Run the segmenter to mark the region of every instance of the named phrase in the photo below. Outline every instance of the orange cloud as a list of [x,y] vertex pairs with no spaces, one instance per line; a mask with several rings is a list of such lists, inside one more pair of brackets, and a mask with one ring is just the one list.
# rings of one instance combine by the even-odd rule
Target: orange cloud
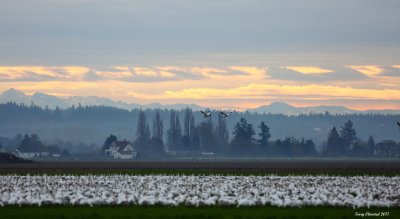
[[[0,90],[5,90],[12,87],[28,93],[41,92],[52,93],[58,96],[79,95],[93,95],[107,97],[128,102],[134,101],[139,103],[150,102],[173,103],[177,101],[222,105],[231,104],[237,106],[245,103],[249,105],[266,100],[280,100],[295,99],[301,101],[311,100],[316,101],[345,99],[392,100],[400,100],[400,78],[382,76],[367,80],[345,81],[328,81],[317,84],[304,81],[288,80],[280,80],[268,77],[268,69],[254,66],[231,66],[222,68],[206,67],[189,67],[167,66],[145,67],[113,66],[106,67],[111,71],[105,71],[76,66],[51,67],[35,66],[0,66]],[[297,71],[304,74],[323,74],[333,70],[310,66],[287,66],[283,68]],[[349,68],[356,69],[370,75],[378,75],[384,70],[376,66],[346,66]],[[100,77],[93,82],[84,75],[89,72]],[[149,82],[157,81],[157,86],[149,86]],[[33,80],[22,80],[24,78],[33,76]]]
[[[70,76],[79,78],[80,77],[87,73],[90,69],[86,67],[76,66],[65,66],[60,69],[64,69],[67,73],[68,72]],[[57,67],[54,68],[57,69]]]
[[129,68],[129,66],[113,66],[113,68],[114,68],[121,71],[130,71]]
[[382,73],[384,71],[381,67],[372,65],[367,65],[363,66],[347,66],[345,67],[350,68],[359,72],[369,77],[373,77],[378,75]]
[[188,72],[195,74],[201,75],[207,77],[211,77],[215,75],[216,74],[226,73],[227,71],[223,69],[214,68],[206,67],[191,67]]
[[171,71],[182,72],[199,76],[211,78],[215,76],[223,75],[229,73],[224,69],[208,67],[189,67],[169,66],[158,66],[154,68],[156,68],[162,71]]
[[[167,71],[174,71],[183,72],[212,79],[222,79],[226,80],[227,78],[242,79],[246,78],[251,79],[256,79],[254,78],[261,79],[267,77],[267,72],[265,68],[262,68],[250,66],[232,66],[225,68],[203,67],[190,67],[168,66],[157,66],[156,68],[160,70]],[[242,75],[232,74],[232,70],[241,72],[247,75]]]
[[32,77],[43,76],[48,78],[68,80],[81,78],[84,74],[88,72],[90,69],[86,67],[72,66],[51,67],[39,66],[0,66],[0,79],[5,79],[12,80],[23,79]]
[[128,93],[130,95],[142,99],[220,99],[244,99],[261,98],[285,96],[290,96],[294,97],[299,96],[309,96],[309,98],[316,96],[320,98],[339,98],[378,99],[383,99],[388,100],[393,99],[400,100],[400,90],[392,89],[385,89],[381,90],[377,89],[368,89],[323,85],[312,84],[310,85],[287,85],[259,84],[253,83],[247,85],[228,89],[212,88],[202,87],[204,88],[190,88],[179,90],[167,90],[162,93],[150,95],[137,92]]
[[304,74],[324,74],[333,72],[333,70],[320,68],[321,67],[309,66],[286,66],[283,68],[290,70],[298,72]]
[[148,68],[134,67],[136,68],[133,68],[134,73],[137,75],[144,76],[148,76],[153,77],[157,76],[157,72]]
[[246,66],[231,66],[230,69],[242,72],[248,74],[248,75],[257,77],[262,78],[268,75],[266,69],[262,68]]
[[169,78],[173,77],[177,76],[176,75],[170,72],[164,71],[160,71],[159,73],[161,77]]
[[116,72],[102,71],[96,71],[96,74],[101,77],[104,78],[112,80],[120,79],[124,79],[133,77],[135,75],[131,72],[127,71]]

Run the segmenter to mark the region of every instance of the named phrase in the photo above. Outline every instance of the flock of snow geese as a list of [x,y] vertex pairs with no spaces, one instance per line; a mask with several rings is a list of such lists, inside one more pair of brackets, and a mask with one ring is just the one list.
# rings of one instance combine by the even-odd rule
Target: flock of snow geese
[[312,176],[278,176],[274,175],[256,176],[233,176],[213,175],[205,176],[183,175],[117,175],[84,175],[80,176],[68,175],[29,175],[25,176],[15,175],[6,175],[0,176],[0,206],[18,205],[23,206],[35,205],[39,206],[46,205],[138,205],[189,206],[265,206],[288,207],[323,206],[336,206],[357,208],[366,207],[400,207],[400,177],[368,176],[326,176],[322,175]]

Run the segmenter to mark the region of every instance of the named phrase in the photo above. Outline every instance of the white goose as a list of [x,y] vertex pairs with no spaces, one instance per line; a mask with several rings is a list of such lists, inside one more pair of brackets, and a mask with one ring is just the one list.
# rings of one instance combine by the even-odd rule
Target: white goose
[[205,110],[207,111],[199,111],[203,114],[204,118],[212,116],[211,115],[211,113],[209,109]]
[[233,112],[226,112],[222,111],[219,113],[221,113],[224,118],[225,118],[231,115]]

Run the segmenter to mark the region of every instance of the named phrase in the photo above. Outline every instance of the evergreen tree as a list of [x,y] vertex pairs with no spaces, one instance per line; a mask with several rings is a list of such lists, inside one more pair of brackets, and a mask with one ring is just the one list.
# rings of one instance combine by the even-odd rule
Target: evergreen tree
[[252,126],[252,124],[249,124],[246,119],[242,118],[241,118],[239,122],[235,125],[233,133],[233,137],[231,142],[231,146],[234,153],[253,153],[255,148],[254,145],[254,140],[253,136],[255,135],[255,132]]
[[117,141],[117,137],[114,135],[110,135],[105,141],[103,145],[103,151],[109,149],[111,145],[114,141]]
[[12,145],[20,145],[23,140],[23,136],[21,134],[17,134],[12,140]]
[[227,150],[227,149],[229,142],[229,133],[227,127],[226,119],[221,113],[219,114],[218,115],[218,124],[215,130],[215,135],[217,143],[218,149],[220,152]]
[[171,110],[170,119],[170,126],[167,134],[167,145],[169,150],[179,150],[181,145],[182,137],[182,132],[179,118],[178,114],[175,110]]
[[149,142],[148,148],[147,152],[148,150],[147,156],[150,157],[156,158],[162,157],[165,153],[164,143],[163,143],[162,139],[156,137],[152,137]]
[[144,155],[145,155],[147,147],[146,149],[147,144],[148,145],[150,138],[150,131],[149,127],[147,123],[146,116],[143,110],[140,110],[138,117],[137,127],[136,134],[136,138],[135,143],[137,147],[138,151],[139,154]]
[[375,141],[373,137],[370,134],[367,144],[368,155],[370,156],[374,156],[375,145]]
[[30,136],[27,134],[25,134],[19,148],[22,149],[28,149],[30,146]]
[[352,147],[350,150],[350,155],[357,157],[363,157],[367,156],[367,144],[360,139],[357,139],[357,140],[353,142]]
[[264,148],[268,146],[268,142],[271,137],[270,130],[270,128],[266,125],[264,121],[262,121],[258,127],[260,128],[260,132],[259,135],[260,139],[258,141],[259,145]]
[[26,134],[23,139],[21,143],[17,148],[22,152],[40,152],[43,146],[41,141],[40,140],[38,135],[34,134],[33,134],[30,136]]
[[163,121],[160,115],[160,110],[157,110],[156,113],[155,117],[153,121],[153,137],[157,138],[162,140],[163,138]]
[[327,155],[332,156],[339,156],[344,154],[345,152],[345,150],[343,146],[342,140],[337,131],[336,127],[333,127],[330,133],[329,134],[327,142],[327,147],[326,151]]
[[217,141],[214,134],[213,124],[211,118],[206,118],[205,121],[201,122],[197,128],[197,132],[199,139],[199,146],[202,152],[216,152],[216,149]]
[[348,120],[341,129],[340,134],[341,132],[341,138],[342,138],[346,153],[348,153],[349,152],[352,145],[357,138],[356,136],[356,132],[353,126],[353,124],[351,120]]
[[62,113],[59,107],[57,106],[54,111],[53,113],[53,117],[55,121],[62,121]]
[[164,155],[165,151],[163,139],[163,123],[162,119],[160,115],[160,110],[157,110],[153,122],[153,135],[149,142],[148,151],[149,151],[148,156],[153,157],[160,157]]
[[190,132],[190,142],[192,150],[198,150],[199,148],[199,142],[198,133],[196,131],[196,127],[195,118],[193,114],[190,118],[190,124],[191,124],[189,128]]
[[298,144],[294,138],[286,137],[282,142],[281,147],[282,147],[281,151],[283,152],[283,156],[292,156],[298,154],[300,154],[300,149],[296,146],[298,146]]
[[376,144],[376,148],[377,156],[384,157],[399,157],[400,155],[400,144],[397,143],[393,140],[385,140]]
[[195,122],[193,113],[192,109],[188,108],[185,109],[184,122],[184,127],[182,141],[183,146],[187,148],[185,149],[193,149],[193,142],[195,134]]
[[306,140],[304,145],[303,146],[303,151],[305,156],[316,156],[317,154],[315,147],[315,146],[314,142],[310,139],[308,140]]

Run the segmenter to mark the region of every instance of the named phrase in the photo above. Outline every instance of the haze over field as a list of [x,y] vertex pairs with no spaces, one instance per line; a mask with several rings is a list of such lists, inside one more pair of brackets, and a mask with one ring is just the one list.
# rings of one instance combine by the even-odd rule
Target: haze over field
[[299,107],[324,105],[345,107],[356,110],[377,109],[400,109],[400,28],[399,1],[354,0],[350,2],[344,0],[312,1],[268,1],[260,0],[242,1],[238,0],[198,1],[127,0],[105,1],[81,0],[44,0],[22,1],[4,0],[0,10],[0,93],[12,87],[31,95],[37,92],[53,95],[59,98],[74,96],[97,96],[128,103],[147,104],[155,102],[162,104],[191,103],[207,107],[251,109],[278,101]]

